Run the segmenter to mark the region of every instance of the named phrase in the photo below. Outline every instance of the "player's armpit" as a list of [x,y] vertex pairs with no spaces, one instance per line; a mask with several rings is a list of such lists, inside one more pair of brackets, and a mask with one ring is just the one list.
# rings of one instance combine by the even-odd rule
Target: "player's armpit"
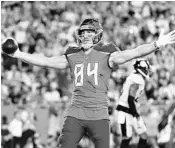
[[120,59],[115,59],[120,55],[118,54],[122,51],[116,51],[112,53],[111,52],[109,59],[109,63],[110,67],[113,67],[119,64],[120,64]]

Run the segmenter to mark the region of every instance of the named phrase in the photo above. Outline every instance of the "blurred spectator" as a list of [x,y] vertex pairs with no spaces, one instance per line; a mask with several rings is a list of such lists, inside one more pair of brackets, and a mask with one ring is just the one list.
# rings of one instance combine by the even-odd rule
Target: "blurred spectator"
[[21,119],[20,114],[19,112],[15,112],[14,117],[14,119],[9,123],[9,127],[8,128],[10,132],[13,137],[12,141],[13,145],[12,143],[13,146],[11,147],[16,148],[21,146],[21,140],[23,128],[23,124]]
[[[60,124],[63,119],[61,119],[62,115],[60,114],[63,114],[62,109],[62,99],[59,90],[58,84],[56,82],[52,81],[51,83],[50,81],[48,88],[44,94],[43,95],[44,100],[47,105],[49,109],[49,113],[48,122],[49,120],[48,127],[48,137],[51,138],[56,137],[58,133],[59,134],[60,134],[61,126]],[[50,72],[50,76],[47,76],[51,78],[49,79],[52,80],[52,77]]]
[[17,69],[17,66],[15,65],[11,65],[11,70],[7,72],[7,80],[10,80],[8,81],[13,80],[20,80],[20,73]]
[[21,91],[21,83],[19,82],[18,81],[17,85],[12,86],[10,87],[10,91],[9,98],[10,98],[12,103],[17,105],[20,101],[21,98],[22,100],[22,95],[23,95]]
[[13,138],[8,128],[8,123],[9,125],[8,121],[8,117],[6,116],[2,116],[1,123],[1,146],[4,148],[8,148],[12,147],[12,138]]
[[36,116],[30,108],[25,108],[20,111],[21,118],[23,122],[23,130],[21,138],[21,147],[30,147],[28,146],[34,147],[35,143],[35,139],[36,129],[35,124],[36,120]]
[[[173,119],[175,115],[175,101],[169,108],[166,112],[162,117],[162,121],[159,123],[158,128],[159,132],[158,137],[157,143],[158,142],[160,148],[164,148],[168,147],[169,141],[170,143],[170,138],[173,138],[171,134],[174,129],[172,127],[174,126],[172,126],[174,121],[173,120]],[[172,140],[171,143],[173,142]]]

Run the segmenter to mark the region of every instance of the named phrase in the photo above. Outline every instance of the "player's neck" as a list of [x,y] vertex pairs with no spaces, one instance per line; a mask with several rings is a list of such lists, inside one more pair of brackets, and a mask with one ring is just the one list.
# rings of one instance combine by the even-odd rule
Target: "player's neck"
[[92,46],[91,48],[85,49],[83,49],[83,51],[86,55],[90,53],[92,50]]

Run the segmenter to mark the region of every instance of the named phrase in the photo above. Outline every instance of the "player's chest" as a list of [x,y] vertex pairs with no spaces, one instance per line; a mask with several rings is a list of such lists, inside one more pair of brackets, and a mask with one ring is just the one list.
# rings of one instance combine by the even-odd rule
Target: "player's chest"
[[85,54],[83,51],[78,53],[79,54],[75,54],[70,57],[69,58],[72,70],[73,69],[77,67],[77,66],[80,67],[80,66],[88,69],[93,69],[97,67],[99,68],[101,64],[102,66],[103,64],[109,62],[107,61],[108,59],[107,54],[102,53],[94,50],[92,50],[89,54]]
[[88,54],[84,54],[83,52],[78,53],[80,54],[75,54],[70,57],[69,58],[70,68],[74,77],[78,80],[80,77],[80,75],[82,79],[83,77],[82,81],[86,79],[95,78],[95,79],[98,84],[97,80],[97,76],[98,76],[104,73],[104,71],[109,71],[107,70],[108,66],[108,55],[106,54],[101,53],[96,51],[92,51],[92,52]]

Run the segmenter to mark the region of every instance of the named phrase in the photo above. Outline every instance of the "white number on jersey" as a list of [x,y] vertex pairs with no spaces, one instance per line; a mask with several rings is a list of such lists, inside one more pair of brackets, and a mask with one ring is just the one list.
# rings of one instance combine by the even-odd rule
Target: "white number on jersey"
[[[77,64],[76,63],[74,72],[75,78],[75,85],[78,86],[83,86],[84,75],[83,70],[84,72],[84,64]],[[97,78],[98,74],[98,69],[99,63],[96,62],[96,63],[88,63],[87,68],[87,76],[95,75],[94,76],[94,84],[97,85],[98,85],[98,76]],[[91,70],[91,66],[94,64],[94,69]]]
[[83,74],[84,64],[77,64],[76,63],[74,72],[75,78],[75,85],[78,86],[83,86]]

